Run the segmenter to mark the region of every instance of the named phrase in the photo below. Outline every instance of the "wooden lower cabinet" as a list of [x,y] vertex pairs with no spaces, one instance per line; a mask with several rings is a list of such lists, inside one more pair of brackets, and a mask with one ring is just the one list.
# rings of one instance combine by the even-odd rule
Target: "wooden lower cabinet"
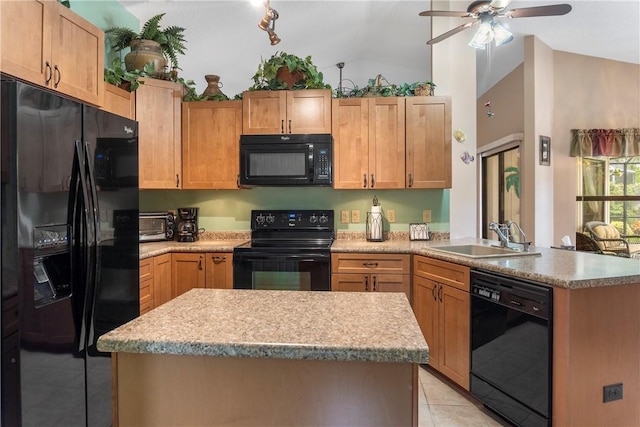
[[154,308],[159,306],[167,302],[171,299],[171,291],[172,293],[171,284],[172,277],[171,270],[172,266],[171,259],[171,254],[165,254],[153,257],[154,265]]
[[156,307],[160,306],[171,299],[171,253],[157,256],[144,259],[140,261],[140,276],[139,280],[140,294],[140,315],[144,314]]
[[429,347],[429,365],[440,372],[465,389],[469,391],[470,353],[470,296],[469,292],[470,271],[468,267],[420,256],[413,256],[413,307],[417,320]]
[[206,288],[227,289],[233,289],[233,253],[206,253],[206,275],[205,286]]
[[404,254],[333,253],[332,258],[332,272],[331,287],[332,291],[367,291],[390,292],[404,292],[407,296],[408,300],[411,301],[410,270],[410,255]]
[[194,288],[205,288],[205,253],[171,253],[172,265],[172,299]]

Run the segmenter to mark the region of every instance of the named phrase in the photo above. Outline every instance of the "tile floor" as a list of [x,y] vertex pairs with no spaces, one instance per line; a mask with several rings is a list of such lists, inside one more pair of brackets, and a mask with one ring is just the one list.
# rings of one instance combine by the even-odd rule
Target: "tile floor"
[[418,413],[419,427],[500,427],[509,425],[494,418],[477,402],[462,394],[435,375],[429,370],[421,366],[419,370],[419,408]]

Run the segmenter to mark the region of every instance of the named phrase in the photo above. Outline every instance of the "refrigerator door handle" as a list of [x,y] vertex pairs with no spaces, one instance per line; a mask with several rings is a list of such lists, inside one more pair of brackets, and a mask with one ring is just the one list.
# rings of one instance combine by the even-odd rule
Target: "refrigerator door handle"
[[89,213],[90,217],[89,226],[93,228],[94,237],[90,251],[92,256],[89,260],[91,267],[91,274],[87,279],[87,284],[88,294],[91,298],[86,301],[89,303],[87,313],[87,323],[89,332],[88,341],[89,345],[93,345],[97,337],[94,337],[95,329],[94,320],[95,316],[96,300],[101,268],[100,262],[101,258],[100,253],[101,247],[99,242],[100,232],[100,221],[99,212],[100,212],[97,193],[91,160],[89,157],[90,153],[89,143],[85,142],[84,147],[84,158],[87,183],[91,204],[89,208]]

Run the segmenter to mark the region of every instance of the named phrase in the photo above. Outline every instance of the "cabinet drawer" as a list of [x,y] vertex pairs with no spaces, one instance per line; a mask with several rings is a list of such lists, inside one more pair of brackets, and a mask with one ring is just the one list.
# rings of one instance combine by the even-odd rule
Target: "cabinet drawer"
[[410,255],[406,254],[365,254],[343,253],[332,254],[332,261],[331,265],[332,273],[380,273],[403,274],[409,274],[410,262]]
[[141,282],[146,280],[153,279],[153,258],[148,258],[140,261],[139,281]]
[[414,256],[413,261],[413,274],[417,276],[433,280],[439,283],[445,284],[465,291],[470,291],[470,270],[468,267],[423,256]]
[[153,306],[153,279],[148,279],[140,282],[140,313],[142,314],[147,311],[151,310]]

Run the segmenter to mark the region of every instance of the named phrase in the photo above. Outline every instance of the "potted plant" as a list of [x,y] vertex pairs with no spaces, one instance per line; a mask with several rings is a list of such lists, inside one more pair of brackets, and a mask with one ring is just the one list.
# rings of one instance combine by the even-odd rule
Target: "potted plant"
[[142,82],[139,79],[148,75],[147,72],[149,71],[153,73],[153,68],[148,64],[146,70],[137,70],[129,71],[124,67],[120,58],[114,58],[114,59],[109,67],[105,67],[104,72],[104,80],[108,83],[132,92],[136,90]]
[[310,55],[305,58],[283,52],[277,52],[267,60],[262,60],[253,78],[254,84],[249,90],[275,90],[298,89],[322,89],[326,88],[331,89],[330,85],[324,83],[323,79],[323,75],[312,62]]
[[150,18],[143,26],[139,33],[129,28],[123,27],[115,27],[109,28],[104,32],[111,38],[112,48],[116,51],[120,51],[128,47],[132,50],[125,57],[125,63],[127,71],[141,70],[149,63],[153,64],[155,71],[153,77],[164,77],[166,64],[169,60],[172,69],[179,69],[177,54],[184,54],[186,50],[183,27],[171,26],[161,29],[160,22],[166,13],[161,13]]

